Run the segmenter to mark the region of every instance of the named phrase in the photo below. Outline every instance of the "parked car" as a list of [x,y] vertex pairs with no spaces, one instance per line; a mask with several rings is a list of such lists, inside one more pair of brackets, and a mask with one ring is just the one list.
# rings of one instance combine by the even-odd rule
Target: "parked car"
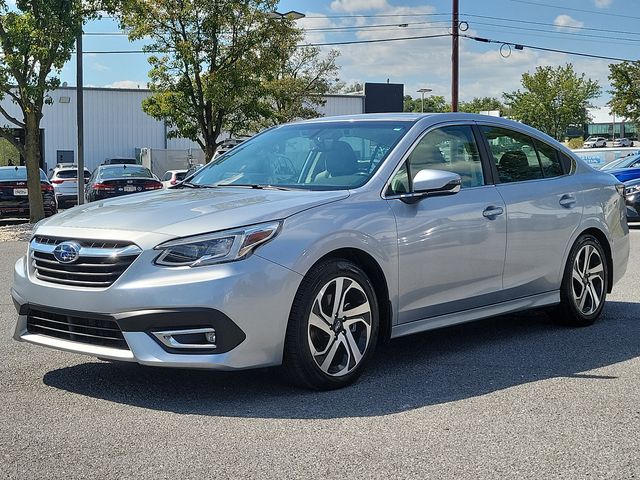
[[[73,164],[58,164],[51,172],[49,179],[53,186],[57,202],[59,207],[73,206],[77,203],[78,187],[77,181],[78,171],[77,165]],[[86,167],[84,170],[84,182],[87,183],[91,173]]]
[[618,170],[628,168],[636,168],[640,167],[640,154],[636,153],[631,154],[617,159],[611,162],[604,165],[600,170],[609,171]]
[[585,140],[583,144],[583,148],[595,148],[606,147],[606,138],[602,137],[596,137],[590,136]]
[[133,158],[123,157],[112,157],[114,158],[109,158],[104,161],[102,165],[124,165],[122,164],[130,165],[134,165],[138,164],[138,163],[137,159]]
[[[26,167],[22,166],[8,166],[6,167],[0,167],[0,218],[29,218],[30,212],[27,183],[27,174]],[[40,182],[43,199],[45,216],[51,216],[57,213],[57,204],[54,192],[54,188],[45,175],[44,171],[40,170]]]
[[627,220],[631,222],[640,222],[640,179],[634,179],[624,183],[625,187],[625,197],[627,209]]
[[188,170],[170,170],[165,173],[162,179],[162,183],[165,189],[175,185],[184,180]]
[[631,147],[633,146],[633,142],[627,138],[623,137],[621,138],[615,139],[613,142],[613,147]]
[[136,165],[106,165],[100,166],[94,171],[89,180],[85,191],[87,202],[91,202],[119,196],[153,190],[163,189],[163,185],[147,168]]
[[337,388],[353,382],[368,364],[379,341],[528,308],[547,307],[558,322],[574,326],[588,326],[600,316],[607,294],[625,272],[630,248],[622,185],[607,173],[592,169],[565,147],[536,129],[502,118],[460,113],[438,114],[373,114],[318,119],[275,127],[256,136],[204,167],[178,186],[169,189],[77,207],[39,224],[29,245],[29,254],[15,264],[12,294],[19,313],[14,339],[92,356],[147,365],[231,370],[280,365],[295,384],[317,389]]

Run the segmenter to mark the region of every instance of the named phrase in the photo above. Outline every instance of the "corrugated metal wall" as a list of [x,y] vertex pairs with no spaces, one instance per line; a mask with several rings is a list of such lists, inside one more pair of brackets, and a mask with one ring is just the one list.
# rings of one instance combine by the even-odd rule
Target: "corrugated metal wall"
[[[85,88],[84,95],[85,165],[92,170],[109,157],[122,156],[133,157],[137,148],[176,149],[200,148],[196,143],[186,139],[173,139],[165,140],[165,128],[163,122],[156,121],[142,111],[141,102],[151,94],[148,90]],[[55,165],[57,150],[67,150],[76,151],[76,101],[75,88],[62,87],[50,94],[54,104],[45,106],[41,126],[44,131],[44,158],[49,169]],[[328,96],[326,106],[318,108],[322,115],[338,115],[360,113],[364,111],[363,96]],[[6,96],[2,101],[2,106],[11,114],[21,119],[21,112]],[[10,126],[10,123],[0,116],[0,124]],[[69,99],[68,103],[64,103],[65,97]]]

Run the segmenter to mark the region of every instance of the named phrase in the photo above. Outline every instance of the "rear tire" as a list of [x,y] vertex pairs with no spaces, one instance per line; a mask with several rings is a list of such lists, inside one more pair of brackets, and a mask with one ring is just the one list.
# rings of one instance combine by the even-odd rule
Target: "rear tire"
[[286,334],[283,361],[283,369],[291,382],[301,387],[319,390],[328,390],[344,387],[354,382],[360,375],[372,356],[377,342],[379,327],[379,309],[373,286],[364,271],[352,262],[340,259],[331,259],[317,265],[310,270],[303,280],[293,302]]
[[561,302],[556,311],[556,320],[562,324],[575,327],[581,327],[593,324],[601,314],[606,299],[609,274],[607,258],[603,248],[598,239],[591,235],[583,235],[577,240],[572,249],[566,264],[561,289]]

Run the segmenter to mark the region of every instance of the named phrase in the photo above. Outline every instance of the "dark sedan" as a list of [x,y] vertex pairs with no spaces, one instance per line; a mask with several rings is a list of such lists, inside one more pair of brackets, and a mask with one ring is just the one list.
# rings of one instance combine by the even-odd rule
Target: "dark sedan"
[[625,197],[627,209],[627,220],[633,222],[640,222],[640,179],[636,179],[625,182]]
[[152,173],[149,169],[138,165],[102,165],[97,168],[90,177],[86,190],[86,197],[88,202],[91,202],[123,195],[162,189],[163,185]]
[[[27,174],[26,167],[22,166],[11,166],[9,167],[0,167],[0,218],[29,218],[30,213],[27,183]],[[40,170],[40,180],[44,206],[45,216],[51,216],[57,213],[57,204],[53,187],[42,170]]]

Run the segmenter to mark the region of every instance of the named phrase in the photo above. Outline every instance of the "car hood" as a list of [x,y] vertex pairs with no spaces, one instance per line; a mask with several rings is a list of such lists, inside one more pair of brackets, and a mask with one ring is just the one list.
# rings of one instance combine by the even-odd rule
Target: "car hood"
[[171,189],[125,196],[78,206],[45,220],[38,230],[44,232],[65,229],[102,229],[112,231],[151,232],[173,237],[186,236],[205,232],[216,231],[284,218],[316,206],[343,199],[349,196],[349,191],[312,191],[253,189],[242,187],[219,187],[202,189]]

